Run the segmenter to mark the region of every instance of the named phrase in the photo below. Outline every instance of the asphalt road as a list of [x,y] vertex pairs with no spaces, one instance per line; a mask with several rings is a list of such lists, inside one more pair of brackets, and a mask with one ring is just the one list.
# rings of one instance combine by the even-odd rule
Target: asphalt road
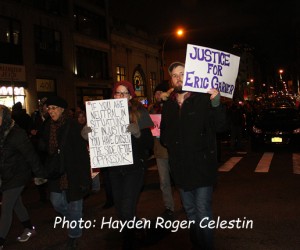
[[[230,160],[233,166],[225,171],[219,172],[218,183],[215,188],[213,196],[213,202],[214,218],[219,227],[215,229],[215,248],[219,250],[246,249],[265,250],[280,249],[300,249],[300,239],[299,235],[300,229],[300,174],[293,173],[299,154],[288,150],[278,150],[271,152],[263,163],[264,152],[251,152],[247,147],[239,153],[228,153],[227,144],[222,144],[222,162],[221,167]],[[23,243],[16,242],[16,237],[23,230],[15,215],[13,224],[8,236],[6,249],[16,250],[21,249],[57,249],[66,239],[66,230],[61,228],[53,228],[56,214],[53,210],[50,203],[41,203],[38,199],[38,193],[34,185],[29,185],[24,192],[24,202],[29,210],[33,222],[36,226],[38,234],[27,242]],[[103,210],[102,206],[105,201],[105,194],[103,188],[99,193],[92,195],[85,200],[84,207],[84,221],[94,221],[96,226],[85,230],[80,243],[80,249],[99,249],[106,250],[120,249],[120,233],[115,229],[101,228],[102,219],[116,219],[114,209]],[[142,218],[149,219],[154,219],[164,211],[160,192],[158,175],[154,159],[149,164],[149,168],[146,174],[145,183],[138,205],[137,215]],[[141,249],[191,249],[188,230],[180,228],[177,232],[167,233],[162,238],[158,237],[147,245],[143,245]],[[182,221],[186,219],[182,208],[178,191],[174,187],[174,197],[176,205],[176,219]],[[265,168],[265,172],[256,172],[257,166],[261,161]],[[222,223],[234,224],[234,228],[220,228]],[[232,157],[239,160],[236,164],[232,163]],[[248,228],[245,226],[248,221]]]

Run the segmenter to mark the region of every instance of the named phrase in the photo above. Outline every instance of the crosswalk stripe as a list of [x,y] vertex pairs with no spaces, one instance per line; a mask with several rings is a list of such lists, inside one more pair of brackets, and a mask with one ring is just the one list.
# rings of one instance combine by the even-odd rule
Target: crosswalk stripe
[[300,174],[300,154],[298,153],[299,154],[294,153],[293,156],[293,160],[292,158],[293,162],[293,173],[296,174]]
[[270,152],[265,152],[267,153],[264,153],[259,162],[255,170],[255,172],[265,173],[269,171],[270,166],[274,153]]
[[222,165],[218,170],[218,171],[223,172],[227,172],[231,170],[243,157],[232,157]]

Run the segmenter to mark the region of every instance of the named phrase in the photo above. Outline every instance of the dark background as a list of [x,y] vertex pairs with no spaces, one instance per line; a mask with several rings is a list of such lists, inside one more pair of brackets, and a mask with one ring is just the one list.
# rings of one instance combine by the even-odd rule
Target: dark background
[[297,62],[297,52],[299,54],[299,23],[300,1],[294,0],[279,1],[237,0],[218,1],[182,0],[165,1],[161,0],[142,0],[138,1],[132,0],[123,1],[115,0],[110,0],[110,11],[112,15],[135,26],[146,30],[151,34],[157,35],[162,40],[179,26],[183,27],[186,31],[185,37],[177,41],[169,41],[166,50],[176,47],[186,47],[186,43],[209,47],[225,51],[232,47],[233,44],[242,43],[246,43],[255,48],[255,54],[260,61],[278,68],[282,67],[286,67]]

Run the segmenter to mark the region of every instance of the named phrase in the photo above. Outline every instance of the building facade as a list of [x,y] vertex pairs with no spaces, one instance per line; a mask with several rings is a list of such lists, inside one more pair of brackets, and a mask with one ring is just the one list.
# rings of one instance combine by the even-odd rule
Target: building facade
[[20,101],[29,115],[36,109],[39,99],[53,95],[59,95],[66,99],[72,108],[89,100],[106,99],[111,97],[111,91],[114,81],[125,79],[134,83],[139,97],[142,101],[150,101],[152,97],[152,91],[159,80],[159,48],[154,40],[150,39],[146,33],[124,24],[120,25],[108,14],[108,0],[59,0],[55,1],[39,0],[0,0],[0,103],[10,107]]

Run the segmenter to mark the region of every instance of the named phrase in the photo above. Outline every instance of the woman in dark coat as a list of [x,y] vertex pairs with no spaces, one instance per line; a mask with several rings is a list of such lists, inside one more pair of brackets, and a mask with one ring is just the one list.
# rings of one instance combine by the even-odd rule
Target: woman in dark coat
[[[114,99],[123,98],[127,98],[128,102],[129,110],[130,123],[127,128],[127,131],[131,133],[131,138],[133,157],[133,164],[120,166],[116,166],[108,168],[112,187],[114,202],[117,214],[120,220],[125,221],[131,221],[136,215],[136,207],[141,189],[144,182],[145,161],[149,156],[149,152],[146,152],[153,148],[153,137],[150,128],[154,125],[147,110],[143,107],[141,103],[135,99],[136,95],[132,84],[126,81],[121,81],[116,83],[112,92]],[[122,249],[134,249],[135,245],[134,230],[125,227],[123,231],[123,244]]]
[[[56,96],[48,98],[46,102],[51,119],[46,124],[42,136],[42,140],[40,143],[40,147],[47,151],[49,157],[59,150],[63,160],[64,174],[58,178],[48,180],[49,185],[50,197],[51,202],[55,210],[71,223],[71,221],[79,221],[82,217],[83,197],[88,193],[91,183],[91,179],[89,155],[87,150],[86,143],[80,134],[81,130],[79,124],[73,119],[69,118],[66,112],[67,104],[65,100]],[[82,228],[79,227],[79,222],[76,227],[67,229],[69,238],[67,242],[67,247],[76,248],[78,243],[77,239],[82,236]]]
[[5,106],[0,104],[0,170],[1,182],[2,200],[0,226],[0,249],[2,249],[4,243],[12,222],[12,215],[13,210],[25,228],[23,233],[17,239],[18,241],[23,242],[27,241],[30,237],[35,235],[35,229],[30,220],[27,210],[23,204],[21,196],[24,187],[31,178],[32,171],[37,177],[42,177],[41,173],[42,169],[39,158],[34,148],[25,131],[19,127],[11,117],[11,111]]

